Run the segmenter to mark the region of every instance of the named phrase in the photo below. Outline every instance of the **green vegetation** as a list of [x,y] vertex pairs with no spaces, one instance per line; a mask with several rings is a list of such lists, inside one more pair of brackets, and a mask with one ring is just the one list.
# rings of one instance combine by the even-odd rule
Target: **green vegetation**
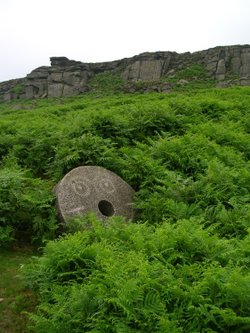
[[159,225],[154,226],[147,224],[126,224],[114,218],[107,228],[92,218],[86,221],[90,227],[85,231],[66,236],[55,242],[48,243],[43,256],[26,271],[27,284],[35,290],[39,290],[41,304],[38,308],[38,313],[32,316],[37,332],[180,332],[248,332],[250,327],[249,306],[249,278],[246,267],[247,261],[246,255],[249,238],[239,242],[221,239],[217,236],[211,236],[209,232],[204,230],[196,218],[179,220],[175,225],[166,221]]
[[17,165],[5,165],[0,170],[0,208],[1,212],[0,221],[1,225],[0,234],[0,246],[8,245],[11,241],[15,239],[23,243],[36,242],[38,240],[39,244],[44,237],[54,236],[54,231],[56,228],[56,221],[53,207],[54,199],[49,186],[37,178],[33,178],[28,172],[23,170]]
[[94,92],[104,94],[102,93],[108,94],[106,93],[112,94],[116,93],[121,90],[122,87],[124,83],[120,76],[107,72],[103,72],[105,73],[99,73],[93,76],[90,80],[89,85],[89,89]]
[[24,93],[25,93],[25,89],[24,85],[20,84],[18,84],[12,88],[11,91],[11,92],[17,94],[15,95],[19,96]]
[[208,74],[204,65],[195,63],[183,69],[180,69],[161,79],[164,82],[168,82],[172,84],[174,91],[193,91],[193,89],[206,89],[214,87],[216,84],[216,80],[212,79]]
[[[32,331],[37,333],[82,332],[94,333],[155,332],[216,332],[245,333],[250,331],[250,276],[249,272],[250,186],[250,87],[240,87],[221,89],[187,89],[183,92],[136,94],[111,93],[100,86],[96,92],[73,98],[10,102],[0,104],[0,247],[7,247],[16,242],[22,242],[40,245],[46,242],[43,255],[24,267],[23,274],[26,285],[31,288],[38,298],[38,307],[31,317],[30,325]],[[98,165],[114,171],[132,186],[136,192],[134,203],[137,210],[137,219],[132,223],[124,223],[122,218],[113,218],[106,227],[93,216],[77,218],[67,235],[59,228],[55,210],[55,198],[52,191],[57,182],[71,169],[81,165]]]
[[198,64],[193,64],[187,67],[176,72],[176,73],[174,76],[178,79],[204,79],[208,76],[205,68],[203,65],[196,63]]
[[0,332],[7,333],[23,333],[28,331],[26,330],[27,324],[27,313],[33,311],[35,307],[36,301],[29,289],[24,288],[20,276],[21,272],[20,270],[23,265],[28,262],[32,253],[30,249],[26,248],[22,248],[9,251],[5,251],[1,250],[0,255],[0,265],[1,269],[0,280]]

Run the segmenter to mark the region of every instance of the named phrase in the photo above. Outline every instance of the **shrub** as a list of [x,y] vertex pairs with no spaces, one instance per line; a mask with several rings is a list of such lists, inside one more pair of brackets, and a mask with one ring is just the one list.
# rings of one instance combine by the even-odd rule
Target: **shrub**
[[0,168],[0,218],[1,230],[0,245],[3,245],[14,240],[18,240],[23,243],[30,242],[34,242],[41,243],[42,240],[54,236],[54,232],[56,228],[55,212],[53,206],[54,198],[47,184],[38,179],[30,177],[28,173],[15,166],[8,166]]
[[248,86],[222,90],[214,89],[199,91],[193,88],[182,93],[159,94],[155,93],[130,95],[124,94],[115,95],[110,91],[69,98],[16,102],[0,103],[0,238],[1,246],[8,246],[12,240],[40,244],[45,239],[54,238],[57,222],[55,215],[55,203],[52,188],[70,169],[82,165],[99,165],[114,171],[136,190],[134,205],[137,210],[135,223],[123,223],[117,218],[105,227],[93,218],[77,220],[64,230],[76,234],[64,236],[45,247],[44,254],[27,269],[26,281],[37,292],[40,300],[38,312],[32,316],[35,332],[249,332],[249,298],[246,292],[249,287],[249,228],[250,222],[249,117],[250,95]]
[[25,93],[25,86],[22,84],[16,84],[11,90],[11,92],[17,94],[15,95],[19,96],[24,93]]
[[117,219],[113,219],[108,226],[104,226],[92,217],[84,222],[89,226],[87,230],[70,235],[48,244],[42,258],[37,258],[36,262],[25,268],[25,278],[28,285],[40,292],[41,302],[36,315],[30,315],[36,332],[92,332],[179,332],[248,332],[250,323],[249,310],[250,299],[246,292],[250,282],[249,274],[238,266],[240,261],[245,259],[245,255],[240,246],[231,241],[221,240],[215,236],[211,236],[193,219],[180,221],[175,225],[170,225],[167,221],[155,227],[144,224],[127,224]]
[[8,226],[2,226],[1,224],[0,231],[0,248],[4,247],[8,247],[14,240],[13,236],[14,230],[11,226],[7,225]]
[[118,75],[113,74],[106,72],[108,73],[103,72],[105,73],[100,73],[96,74],[90,79],[89,86],[91,91],[94,91],[94,93],[106,93],[104,94],[118,92],[122,87],[124,83],[120,76]]
[[63,140],[57,150],[56,153],[54,162],[51,165],[49,172],[53,175],[57,177],[57,179],[63,177],[65,173],[78,166],[83,165],[99,165],[103,166],[113,159],[114,151],[114,146],[110,139],[104,139],[98,136],[90,134],[83,134],[82,136],[71,139]]

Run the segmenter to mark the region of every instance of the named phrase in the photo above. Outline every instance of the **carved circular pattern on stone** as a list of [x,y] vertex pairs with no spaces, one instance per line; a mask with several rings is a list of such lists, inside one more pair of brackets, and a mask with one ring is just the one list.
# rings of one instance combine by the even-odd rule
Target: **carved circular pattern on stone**
[[76,194],[82,197],[86,197],[90,195],[91,191],[88,184],[87,185],[86,179],[78,177],[74,178],[72,178],[71,183],[73,189]]
[[100,179],[97,183],[97,187],[99,187],[99,189],[105,192],[110,194],[115,192],[115,190],[116,190],[114,185],[111,179],[106,178],[104,179]]
[[124,180],[114,173],[104,168],[96,166],[82,166],[74,169],[67,173],[57,185],[55,191],[57,198],[57,207],[60,215],[65,222],[68,222],[70,218],[76,215],[83,215],[90,212],[94,212],[97,216],[99,218],[104,220],[111,216],[123,216],[127,219],[133,219],[134,215],[134,211],[132,205],[134,190]]

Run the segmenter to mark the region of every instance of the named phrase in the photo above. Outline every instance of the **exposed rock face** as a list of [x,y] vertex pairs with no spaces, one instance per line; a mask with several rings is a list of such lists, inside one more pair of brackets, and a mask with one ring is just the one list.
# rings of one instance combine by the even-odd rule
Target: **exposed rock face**
[[134,81],[142,80],[143,81],[155,81],[159,80],[164,72],[164,68],[166,63],[165,59],[160,60],[154,59],[150,59],[146,60],[137,60],[134,62],[128,65],[124,71],[122,73],[122,78],[127,81],[133,80]]
[[[3,82],[0,83],[0,97],[3,97],[5,101],[8,101],[12,99],[19,98],[25,98],[26,96],[25,89],[25,85],[26,81],[23,77],[23,79],[16,79]],[[22,91],[17,91],[16,87],[21,87]]]
[[[19,94],[19,98],[56,97],[77,95],[89,90],[88,82],[97,73],[109,72],[120,75],[125,82],[154,82],[154,89],[162,91],[162,83],[159,83],[161,78],[170,76],[175,72],[181,69],[197,64],[203,65],[207,72],[208,76],[219,81],[220,86],[226,86],[228,81],[234,79],[234,84],[245,85],[250,85],[250,45],[236,45],[234,46],[217,47],[206,50],[193,53],[160,52],[148,53],[144,53],[131,58],[127,58],[116,61],[100,63],[84,63],[77,61],[70,60],[65,57],[51,57],[51,67],[40,67],[34,70],[23,79],[4,82],[0,84],[0,96],[10,99],[17,96],[13,92],[13,88],[18,84],[22,84],[25,89],[25,93]],[[158,82],[158,88],[155,88]]]

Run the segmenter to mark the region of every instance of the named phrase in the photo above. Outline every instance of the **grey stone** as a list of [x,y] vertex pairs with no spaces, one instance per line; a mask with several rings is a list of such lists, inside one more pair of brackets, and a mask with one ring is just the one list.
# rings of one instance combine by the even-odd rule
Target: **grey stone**
[[62,83],[53,83],[48,85],[48,97],[59,97],[63,96],[63,92],[64,84]]
[[11,101],[13,98],[13,94],[11,92],[8,92],[4,93],[3,97],[4,95],[4,101]]
[[53,66],[61,66],[63,67],[68,65],[70,61],[69,60],[67,57],[51,57],[50,59],[52,67]]
[[52,81],[58,82],[62,82],[63,74],[63,72],[52,72],[50,75],[49,79]]
[[241,61],[239,56],[234,56],[231,61],[231,69],[234,74],[239,74],[240,71]]
[[165,93],[169,93],[171,90],[171,85],[168,83],[163,83],[161,86],[161,92]]
[[217,66],[216,75],[216,79],[219,80],[224,80],[225,78],[226,69],[225,65],[225,61],[224,59],[220,59],[218,62]]
[[[88,72],[84,71],[65,71],[63,74],[63,82],[69,86],[71,86],[74,88],[70,90],[74,93],[72,94],[79,94],[79,92],[83,89],[87,87],[88,79],[89,77]],[[66,90],[64,90],[64,96],[69,96],[68,92],[70,89]]]
[[160,79],[162,70],[164,63],[163,61],[159,60],[143,60],[141,61],[136,61],[127,67],[123,73],[122,74],[122,78],[125,80],[129,80],[136,81],[140,80],[145,81],[155,81]]
[[250,77],[246,78],[248,77],[244,78],[241,78],[239,81],[241,86],[250,86]]
[[68,84],[72,85],[79,84],[83,79],[84,81],[85,75],[80,71],[65,71],[63,74],[63,80]]
[[34,70],[29,74],[27,76],[28,79],[31,80],[43,79],[47,80],[49,69],[49,67],[48,67],[42,66],[44,67],[40,67]]
[[122,74],[122,78],[127,81],[134,80],[132,81],[137,81],[139,78],[140,65],[140,61],[135,61],[134,63],[126,67],[125,71]]
[[168,77],[174,77],[176,72],[176,70],[174,69],[172,69],[168,71],[167,74]]
[[40,97],[44,95],[46,93],[47,95],[47,86],[44,81],[36,81],[38,82],[34,82],[33,87],[33,94],[34,96],[32,97]]
[[184,79],[180,79],[177,83],[181,85],[185,85],[189,83],[189,81]]
[[[25,98],[36,98],[44,96],[53,97],[58,97],[76,95],[88,91],[89,87],[89,79],[99,73],[111,73],[121,76],[128,91],[138,91],[138,87],[130,85],[137,81],[146,82],[146,88],[140,87],[139,91],[146,90],[162,91],[161,82],[161,78],[171,78],[175,73],[188,67],[193,64],[200,64],[204,66],[210,78],[224,81],[233,76],[238,79],[239,84],[245,85],[249,85],[250,71],[250,45],[234,45],[232,46],[217,47],[202,51],[191,53],[188,52],[179,54],[175,52],[146,52],[133,57],[114,61],[98,63],[87,63],[71,60],[65,57],[51,57],[51,66],[42,66],[32,71],[26,78],[8,81],[0,83],[0,99],[11,99],[15,98],[15,94],[10,94],[14,91],[13,89],[17,84],[21,84],[26,87]],[[158,87],[147,87],[151,82]],[[20,95],[17,97],[21,98],[24,97]]]
[[206,68],[208,72],[212,75],[216,72],[217,64],[217,62],[209,62],[206,64]]
[[65,84],[63,88],[63,96],[68,97],[66,96],[71,96],[78,95],[79,92],[78,91],[74,86]]
[[64,176],[62,180],[56,186],[55,191],[57,198],[57,207],[60,215],[64,222],[68,222],[73,217],[77,215],[83,215],[90,212],[94,212],[98,218],[105,220],[112,216],[123,216],[127,219],[133,219],[134,215],[134,210],[132,206],[134,191],[129,184],[128,184],[116,174],[104,168],[96,166],[81,166],[72,170]]
[[240,75],[244,77],[249,76],[250,76],[250,48],[245,50],[244,51],[246,52],[242,52],[241,57],[241,62]]
[[231,86],[232,84],[232,82],[230,81],[219,81],[216,85],[216,87],[221,88],[227,88]]
[[34,96],[33,86],[29,85],[27,85],[25,91],[26,89],[26,98],[28,99],[32,99]]
[[7,101],[17,97],[18,96],[14,93],[13,92],[13,88],[15,91],[15,87],[18,85],[26,86],[25,85],[25,79],[23,78],[19,79],[17,79],[6,81],[0,83],[0,98]]

